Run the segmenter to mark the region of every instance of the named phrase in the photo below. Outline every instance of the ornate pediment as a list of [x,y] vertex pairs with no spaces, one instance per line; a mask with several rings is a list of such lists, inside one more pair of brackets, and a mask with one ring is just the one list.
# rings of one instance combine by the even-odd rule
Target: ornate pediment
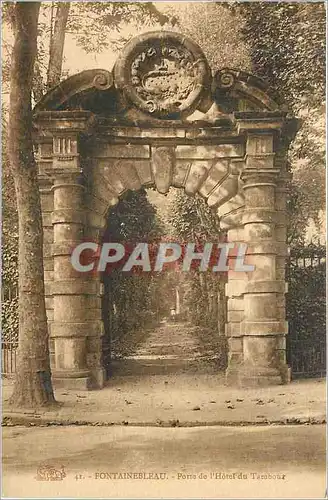
[[35,107],[35,112],[59,110],[80,110],[89,111],[116,124],[136,124],[148,122],[156,123],[163,121],[183,121],[188,122],[201,121],[210,125],[216,125],[220,122],[229,121],[235,112],[271,112],[279,109],[277,103],[269,97],[267,85],[262,80],[246,72],[227,68],[211,71],[201,48],[188,38],[178,33],[165,31],[142,34],[127,43],[117,61],[112,72],[102,69],[84,71],[67,79],[49,91]]

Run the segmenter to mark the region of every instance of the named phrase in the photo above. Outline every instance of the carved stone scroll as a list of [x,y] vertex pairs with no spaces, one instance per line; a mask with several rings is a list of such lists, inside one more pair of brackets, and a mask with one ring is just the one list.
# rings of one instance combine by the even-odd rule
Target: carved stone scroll
[[37,104],[34,109],[34,113],[46,110],[56,110],[75,95],[89,89],[106,90],[110,89],[113,85],[113,79],[112,75],[109,71],[102,69],[94,69],[92,70],[86,70],[72,76],[60,83],[49,91]]

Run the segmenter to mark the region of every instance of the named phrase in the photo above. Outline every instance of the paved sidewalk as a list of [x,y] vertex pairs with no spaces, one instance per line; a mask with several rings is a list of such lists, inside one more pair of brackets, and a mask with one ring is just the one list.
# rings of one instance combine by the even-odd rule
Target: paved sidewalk
[[12,382],[3,380],[3,420],[6,425],[20,424],[45,425],[49,424],[74,425],[114,425],[171,426],[224,425],[236,425],[318,423],[325,423],[326,395],[325,379],[316,379],[296,381],[286,385],[255,389],[234,389],[224,386],[224,379],[222,375],[187,374],[178,374],[147,376],[118,376],[109,381],[104,389],[99,391],[81,392],[58,389],[55,396],[60,406],[50,410],[17,412],[8,406],[8,401],[12,388]]
[[[319,425],[263,425],[247,427],[219,427],[167,428],[122,426],[100,427],[69,426],[65,427],[5,427],[3,433],[2,498],[94,498],[101,499],[125,498],[187,499],[265,498],[296,499],[325,498],[326,476],[325,443],[325,425]],[[46,472],[45,466],[66,473],[62,481],[37,481],[36,477],[39,470]]]

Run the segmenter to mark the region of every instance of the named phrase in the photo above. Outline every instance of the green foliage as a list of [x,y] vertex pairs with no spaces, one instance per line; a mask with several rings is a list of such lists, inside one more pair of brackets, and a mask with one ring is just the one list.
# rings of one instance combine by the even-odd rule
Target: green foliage
[[8,221],[3,220],[3,228],[2,235],[3,240],[2,251],[2,288],[6,294],[10,290],[17,288],[18,280],[18,233],[17,228],[8,227]]
[[169,222],[174,229],[176,237],[181,241],[205,242],[212,238],[217,239],[220,232],[219,221],[216,213],[207,206],[203,199],[198,196],[192,197],[187,196],[182,190],[176,191],[176,196],[171,206]]
[[243,16],[246,22],[243,27],[243,33],[250,47],[254,72],[270,83],[271,90],[277,99],[283,100],[291,105],[296,112],[295,107],[302,108],[304,102],[317,106],[321,106],[325,93],[325,8],[323,2],[307,3],[289,3],[281,2],[277,3],[255,2],[240,5],[237,9]]
[[186,34],[202,48],[209,63],[213,70],[226,67],[247,70],[251,67],[251,62],[248,51],[247,45],[242,41],[241,30],[243,23],[243,17],[237,12],[232,12],[221,2],[188,2],[182,6],[181,2],[178,7],[170,6],[170,11],[174,13],[177,20],[176,29]]
[[118,242],[121,241],[152,241],[162,233],[163,229],[159,220],[156,216],[156,209],[150,203],[147,198],[146,190],[142,189],[136,192],[130,190],[121,198],[119,203],[111,210],[108,219],[108,229],[104,237],[113,238]]
[[[120,268],[115,268],[108,274],[104,274],[103,279],[105,290],[104,306],[105,314],[104,320],[107,333],[112,339],[121,338],[127,333],[132,334],[144,327],[152,320],[155,314],[154,305],[154,299],[157,287],[156,276],[150,273],[123,273]],[[164,233],[155,209],[149,202],[145,189],[137,192],[129,191],[111,211],[108,217],[108,229],[104,236],[104,241],[111,241],[132,244],[146,241],[151,242],[155,241]]]
[[156,23],[163,25],[169,21],[169,17],[160,12],[152,2],[81,2],[77,3],[72,3],[67,27],[68,32],[72,33],[78,44],[88,53],[100,52],[111,47],[121,48],[123,44],[127,41],[125,37],[121,35],[122,28],[130,25],[134,26],[142,24],[144,28],[152,26]]
[[4,188],[2,192],[2,307],[1,311],[2,337],[5,340],[11,339],[18,340],[18,300],[17,296],[18,284],[18,220],[15,199],[15,191],[13,179],[11,174],[6,150],[7,138],[7,125],[3,109],[2,122],[2,182]]
[[291,219],[289,238],[291,244],[295,244],[304,238],[306,228],[310,218],[318,223],[318,215],[324,207],[325,197],[325,72],[326,30],[325,7],[323,2],[304,3],[270,2],[251,2],[231,6],[230,9],[241,14],[245,21],[242,29],[245,41],[248,45],[250,50],[254,73],[268,82],[272,95],[278,102],[287,104],[289,108],[301,121],[302,125],[289,151],[289,158],[293,174],[290,196],[289,211]]
[[[176,196],[171,205],[171,215],[169,222],[174,229],[174,235],[177,240],[182,243],[190,242],[202,245],[207,242],[215,243],[219,241],[221,233],[219,225],[219,220],[215,212],[210,209],[200,197],[196,196],[193,198],[189,197],[182,191],[177,191]],[[223,327],[224,317],[224,312],[218,306],[218,295],[223,296],[223,291],[225,279],[222,275],[217,275],[209,271],[201,272],[195,269],[187,273],[181,273],[181,280],[184,285],[184,292],[183,301],[188,310],[190,319],[194,324],[199,325],[208,326],[216,329],[221,322],[220,331]]]
[[[325,70],[326,31],[325,7],[323,2],[292,3],[282,2],[277,3],[253,2],[238,5],[237,10],[241,12],[246,22],[243,29],[244,37],[250,48],[254,72],[269,83],[274,98],[281,103],[286,103],[291,112],[301,119],[301,127],[289,150],[289,159],[293,176],[289,191],[288,210],[288,242],[292,249],[292,254],[310,258],[323,253],[324,249],[306,245],[306,234],[311,218],[317,225],[317,238],[321,239],[320,214],[325,205]],[[286,300],[287,318],[289,322],[289,332],[287,342],[297,341],[298,345],[302,347],[302,342],[311,341],[315,350],[316,342],[325,339],[325,267],[322,263],[314,266],[301,265],[292,257],[287,265],[287,277],[289,288]],[[301,355],[301,348],[292,354],[294,359]]]
[[2,333],[1,337],[2,343],[9,342],[18,342],[18,329],[19,325],[18,316],[18,296],[9,298],[5,298],[2,302],[1,321],[2,329]]

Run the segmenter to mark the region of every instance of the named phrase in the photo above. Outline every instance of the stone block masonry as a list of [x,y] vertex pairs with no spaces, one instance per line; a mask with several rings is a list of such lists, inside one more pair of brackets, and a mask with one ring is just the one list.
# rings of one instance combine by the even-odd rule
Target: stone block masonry
[[[35,134],[44,230],[44,260],[47,314],[51,341],[52,364],[55,383],[76,389],[101,388],[105,382],[102,361],[103,330],[101,304],[102,285],[99,275],[85,276],[74,269],[70,261],[72,249],[85,240],[100,243],[106,227],[108,212],[126,191],[152,186],[164,195],[173,187],[183,188],[189,196],[201,196],[218,215],[222,229],[227,232],[228,242],[247,244],[246,264],[254,265],[254,271],[246,273],[235,272],[235,265],[229,266],[226,294],[228,299],[226,333],[229,345],[229,358],[226,380],[228,384],[248,387],[284,383],[289,379],[285,356],[285,341],[287,330],[284,295],[286,288],[284,270],[286,251],[286,184],[290,175],[286,172],[286,149],[297,129],[297,121],[288,117],[270,97],[263,82],[251,75],[227,69],[212,72],[200,47],[186,37],[176,33],[162,31],[143,34],[130,41],[118,59],[113,74],[106,70],[90,70],[61,83],[60,90],[53,89],[37,104],[34,114]],[[236,106],[229,116],[223,111],[227,99]],[[93,105],[92,94],[98,106]]]

